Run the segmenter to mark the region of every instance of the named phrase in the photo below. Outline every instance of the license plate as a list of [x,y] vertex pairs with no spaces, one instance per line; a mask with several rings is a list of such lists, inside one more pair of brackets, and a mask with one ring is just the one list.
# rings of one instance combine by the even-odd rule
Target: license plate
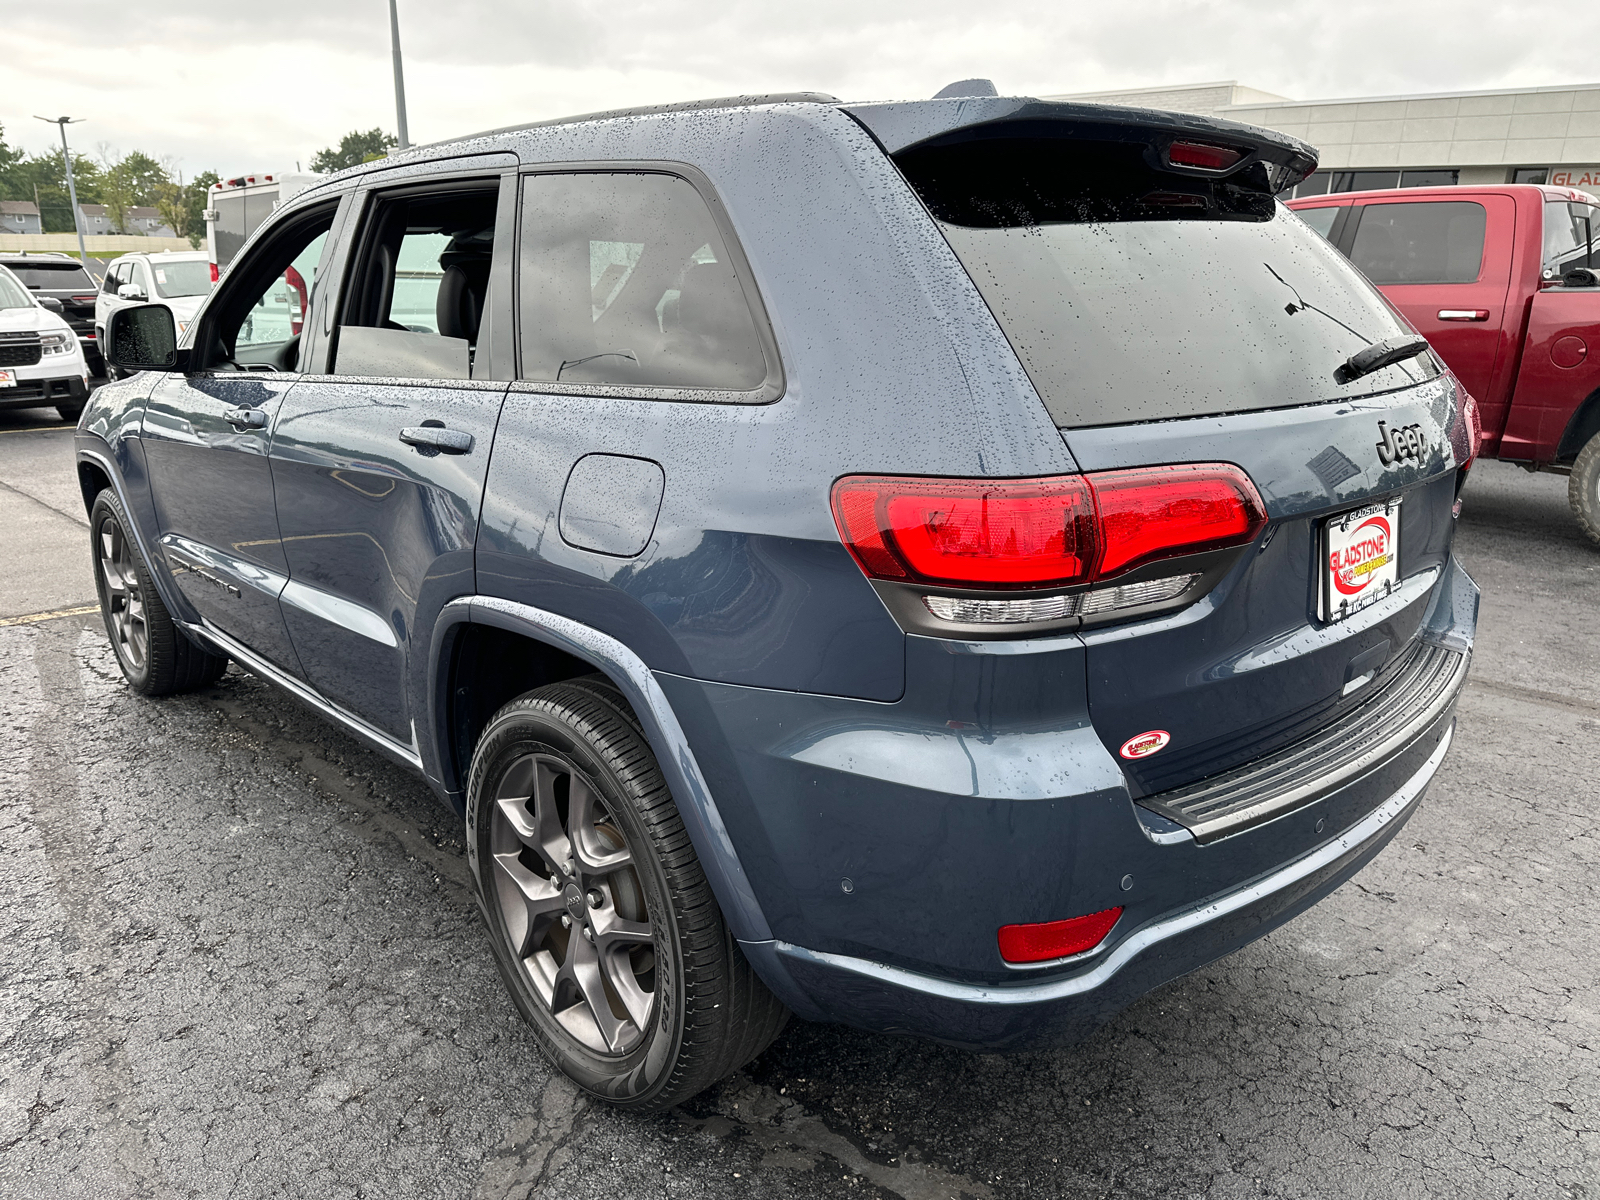
[[1323,621],[1337,622],[1386,597],[1399,585],[1399,499],[1384,503],[1367,506],[1328,519],[1323,526]]
[[9,387],[16,386],[17,382],[15,372],[8,369],[0,369],[0,387]]

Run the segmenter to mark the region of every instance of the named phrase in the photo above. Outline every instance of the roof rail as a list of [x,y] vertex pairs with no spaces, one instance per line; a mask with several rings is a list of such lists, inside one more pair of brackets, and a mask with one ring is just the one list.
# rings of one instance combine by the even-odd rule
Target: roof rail
[[820,92],[780,92],[742,95],[599,111],[490,129],[407,148],[412,151],[437,147],[457,142],[538,128],[593,121],[681,112],[787,103],[839,104],[839,98]]

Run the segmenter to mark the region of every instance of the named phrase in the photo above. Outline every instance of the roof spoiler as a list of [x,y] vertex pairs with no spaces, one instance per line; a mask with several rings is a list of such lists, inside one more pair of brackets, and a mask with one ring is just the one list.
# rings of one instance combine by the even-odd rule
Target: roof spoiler
[[[1044,137],[1142,143],[1154,147],[1169,171],[1222,180],[1243,188],[1277,194],[1301,181],[1318,167],[1317,150],[1299,139],[1259,127],[1183,113],[1109,105],[1049,101],[1032,98],[967,96],[917,101],[843,105],[843,109],[865,127],[892,157],[912,148],[990,138]],[[1223,166],[1206,160],[1205,150],[1239,152]]]

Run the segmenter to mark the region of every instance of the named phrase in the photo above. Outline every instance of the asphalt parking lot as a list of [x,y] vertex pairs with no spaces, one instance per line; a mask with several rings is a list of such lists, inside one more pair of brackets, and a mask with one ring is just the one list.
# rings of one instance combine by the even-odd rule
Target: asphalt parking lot
[[1472,471],[1457,549],[1484,591],[1480,644],[1452,752],[1421,810],[1373,866],[1295,923],[1135,1004],[1085,1046],[1018,1057],[980,1057],[920,1043],[795,1022],[749,1069],[673,1114],[638,1120],[589,1102],[547,1067],[502,989],[471,897],[459,828],[424,786],[235,667],[206,693],[149,703],[122,686],[92,604],[85,519],[70,460],[70,434],[46,410],[0,413],[0,518],[7,533],[0,593],[0,919],[0,1195],[7,1197],[904,1197],[1600,1197],[1600,793],[1600,552],[1581,539],[1567,511],[1564,479],[1484,462]]

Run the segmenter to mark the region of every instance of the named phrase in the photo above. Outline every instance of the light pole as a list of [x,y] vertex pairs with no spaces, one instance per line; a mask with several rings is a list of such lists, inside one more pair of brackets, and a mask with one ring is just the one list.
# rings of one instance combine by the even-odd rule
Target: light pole
[[35,117],[47,123],[56,123],[59,127],[61,136],[66,176],[75,229],[80,249],[80,259],[87,267],[87,256],[81,226],[81,222],[65,128],[66,124],[73,123],[82,120],[64,116],[56,118]]
[[409,145],[402,64],[402,56],[399,32],[396,0],[390,0],[389,6],[390,12],[393,65],[398,131],[398,149],[405,150]]

